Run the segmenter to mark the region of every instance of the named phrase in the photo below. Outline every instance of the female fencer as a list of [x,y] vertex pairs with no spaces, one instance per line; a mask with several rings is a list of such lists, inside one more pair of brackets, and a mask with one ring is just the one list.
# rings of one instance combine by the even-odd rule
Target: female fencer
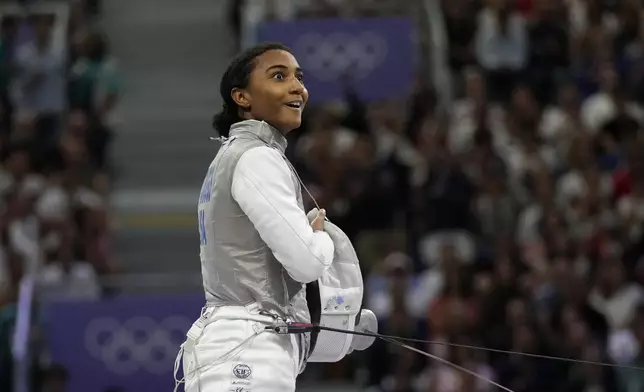
[[272,333],[261,333],[266,326],[280,319],[306,323],[311,321],[305,295],[305,284],[319,279],[333,261],[334,243],[324,229],[325,211],[320,209],[310,223],[304,211],[298,178],[283,154],[287,145],[285,135],[300,126],[303,110],[309,97],[298,62],[288,48],[280,44],[268,43],[249,48],[234,59],[221,79],[220,92],[224,106],[214,119],[213,125],[222,138],[222,145],[207,171],[201,190],[198,205],[201,267],[206,300],[201,316],[193,325],[177,359],[176,369],[182,360],[186,392],[250,391],[255,392],[292,392],[310,344],[308,334],[283,335]]

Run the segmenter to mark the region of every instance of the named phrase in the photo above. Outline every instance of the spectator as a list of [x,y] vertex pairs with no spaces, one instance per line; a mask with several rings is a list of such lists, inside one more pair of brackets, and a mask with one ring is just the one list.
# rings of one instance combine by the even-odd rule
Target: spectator
[[504,136],[504,115],[503,110],[500,106],[488,101],[487,87],[485,78],[479,71],[469,68],[464,71],[464,78],[465,96],[453,103],[450,111],[448,139],[450,150],[454,153],[462,154],[473,145],[475,132],[481,128],[492,129],[496,132],[491,135],[495,142]]
[[567,32],[563,28],[565,22],[561,16],[565,15],[563,3],[553,0],[540,0],[535,2],[535,7],[531,23],[529,27],[529,66],[527,71],[530,76],[531,83],[536,91],[536,95],[540,102],[550,102],[555,92],[555,74],[564,72],[569,65],[569,56],[570,52]]
[[0,19],[0,102],[2,110],[2,114],[0,118],[0,128],[5,139],[11,131],[14,106],[10,95],[10,88],[13,72],[13,59],[15,48],[15,40],[18,24],[15,17],[5,16]]
[[463,71],[464,67],[475,65],[474,40],[474,36],[476,32],[476,20],[474,11],[475,7],[474,1],[466,0],[451,1],[443,0],[442,5],[444,12],[445,26],[449,46],[448,51],[448,63],[453,73],[459,74]]
[[643,179],[638,175],[633,180],[630,193],[619,197],[617,204],[617,212],[627,234],[631,238],[637,238],[643,233],[642,228],[642,222],[644,222],[644,208],[641,207],[644,205],[644,184],[642,183]]
[[571,137],[573,137],[578,129],[582,127],[580,116],[580,112],[581,100],[577,86],[573,83],[567,82],[562,84],[558,88],[557,99],[547,106],[543,113],[539,127],[539,132],[540,136],[544,141],[557,150],[558,160],[562,161],[562,155],[569,145]]
[[[613,335],[613,338],[609,346],[609,350],[611,357],[616,363],[634,366],[639,366],[642,362],[642,345],[644,342],[642,334],[644,330],[642,322],[643,322],[644,310],[641,304],[639,304],[633,321],[629,328]],[[636,388],[640,388],[643,384],[644,380],[639,372],[634,371],[627,369],[620,369],[618,372],[618,378],[620,387],[620,391],[627,391]]]
[[491,162],[487,161],[483,169],[482,177],[480,179],[480,193],[475,203],[476,212],[481,232],[481,239],[486,243],[493,243],[496,237],[505,238],[509,238],[514,231],[517,206],[507,190],[508,185],[506,176],[502,162]]
[[487,73],[490,90],[493,94],[492,98],[496,100],[507,100],[513,87],[518,80],[520,73],[524,68],[528,59],[528,41],[525,21],[521,15],[513,10],[509,0],[488,0],[485,6],[479,13],[475,40],[477,60]]
[[107,38],[100,33],[92,32],[86,36],[80,58],[73,64],[71,72],[70,95],[71,108],[82,111],[87,117],[91,125],[89,133],[86,137],[86,143],[90,152],[91,162],[94,167],[100,169],[106,168],[108,147],[111,136],[112,128],[116,123],[116,116],[115,109],[118,102],[120,91],[120,82],[116,60],[110,56]]
[[596,286],[590,294],[590,302],[594,309],[606,317],[609,326],[611,330],[616,331],[626,328],[631,324],[638,304],[642,301],[644,292],[640,286],[628,282],[624,276],[625,272],[622,263],[618,260],[608,258],[599,267],[596,274],[597,281]]
[[11,347],[12,335],[14,330],[14,326],[17,318],[17,307],[15,304],[17,290],[14,283],[17,276],[9,272],[9,278],[11,282],[11,286],[2,288],[0,292],[0,365],[0,386],[5,387],[11,387],[13,379],[13,363]]
[[[382,266],[385,274],[385,280],[380,279],[376,274],[368,285],[372,294],[368,300],[375,313],[379,314],[382,325],[378,328],[387,334],[407,337],[416,336],[420,328],[419,324],[415,322],[411,313],[415,307],[412,301],[413,296],[409,295],[414,284],[409,278],[411,264],[409,258],[403,254],[391,254],[384,261]],[[410,352],[399,347],[376,344],[373,350],[387,357],[391,357],[392,361],[375,359],[372,355],[371,366],[376,371],[371,374],[372,383],[387,385],[392,390],[404,392],[411,390],[412,375],[414,368],[414,359]],[[382,372],[377,372],[378,368]],[[386,372],[391,369],[391,373]]]
[[620,85],[619,76],[613,62],[605,62],[600,65],[598,73],[599,81],[599,91],[589,97],[583,102],[581,110],[581,116],[583,123],[588,130],[592,132],[596,132],[611,119],[615,117],[617,113],[622,111],[631,116],[641,124],[644,119],[644,113],[640,107],[636,104],[627,100],[623,95],[624,93]]
[[55,17],[48,15],[35,15],[31,17],[35,37],[33,41],[25,44],[17,50],[15,65],[17,74],[15,81],[14,100],[18,114],[23,115],[28,114],[35,117],[35,136],[43,146],[40,150],[45,152],[52,148],[57,138],[62,119],[62,113],[66,106],[65,101],[66,54],[63,48],[55,46],[52,39],[52,31]]

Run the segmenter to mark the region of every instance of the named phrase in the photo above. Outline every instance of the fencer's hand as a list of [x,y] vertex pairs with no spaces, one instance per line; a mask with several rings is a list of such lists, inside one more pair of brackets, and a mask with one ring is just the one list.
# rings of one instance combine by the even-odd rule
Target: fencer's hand
[[315,219],[311,222],[311,226],[314,231],[323,231],[324,229],[324,221],[326,216],[326,212],[324,209],[320,209],[317,214]]

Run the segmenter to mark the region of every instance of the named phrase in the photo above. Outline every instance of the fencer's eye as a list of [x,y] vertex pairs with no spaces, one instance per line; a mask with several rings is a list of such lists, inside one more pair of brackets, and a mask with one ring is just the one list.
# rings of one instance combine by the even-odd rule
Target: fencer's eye
[[273,76],[274,79],[280,80],[284,80],[285,78],[285,77],[284,73],[280,71],[281,72],[276,72]]

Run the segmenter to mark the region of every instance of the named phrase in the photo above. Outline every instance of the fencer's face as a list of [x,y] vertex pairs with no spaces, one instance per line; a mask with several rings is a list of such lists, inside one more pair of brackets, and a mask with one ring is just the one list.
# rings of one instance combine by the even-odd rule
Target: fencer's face
[[285,134],[301,125],[302,114],[309,95],[303,83],[303,73],[296,59],[291,53],[280,50],[270,50],[257,57],[255,67],[251,75],[248,87],[239,93],[240,97],[247,100],[246,112],[251,119],[264,120]]

